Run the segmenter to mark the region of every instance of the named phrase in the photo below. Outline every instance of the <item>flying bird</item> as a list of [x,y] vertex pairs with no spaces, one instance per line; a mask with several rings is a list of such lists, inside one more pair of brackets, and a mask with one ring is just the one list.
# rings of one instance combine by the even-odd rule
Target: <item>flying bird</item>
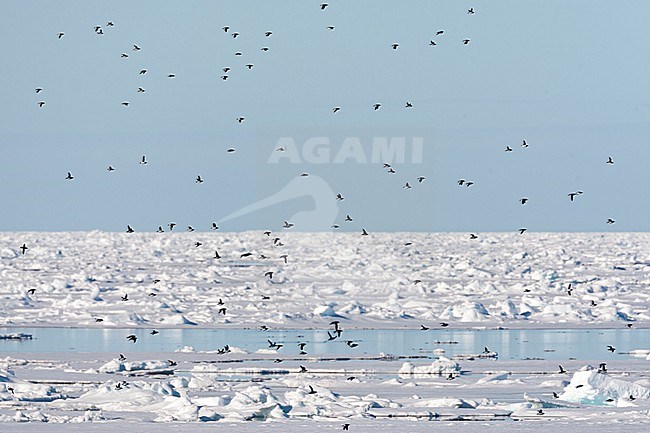
[[139,75],[143,75],[147,73],[147,70],[146,69],[142,69],[139,73]]
[[325,28],[331,31],[332,31],[336,28],[333,26],[328,26]]
[[127,228],[126,233],[132,233],[134,232],[133,228],[129,225],[127,225]]
[[376,111],[380,109],[381,105],[382,104],[377,103],[373,105],[374,110]]
[[421,183],[426,179],[424,176],[421,176],[417,178],[418,182]]
[[136,343],[137,339],[137,336],[132,334],[127,337],[127,340],[132,341],[134,343]]
[[478,239],[478,236],[475,234],[474,233],[470,233],[470,239]]
[[473,8],[469,8],[471,9],[468,9],[467,13],[469,14],[473,14],[475,13]]
[[244,117],[240,117],[236,118],[237,122],[241,124],[245,119]]
[[430,329],[431,328],[424,326],[426,325],[421,325],[421,330],[425,331]]
[[290,223],[286,221],[284,221],[283,229],[284,228],[288,229],[294,226],[294,224],[292,223]]
[[215,255],[214,259],[220,259],[221,257],[218,252],[219,251],[215,250]]
[[435,42],[432,40],[431,39],[429,45],[431,46],[435,46],[437,45],[436,42]]
[[223,28],[224,32],[228,32],[230,28],[229,26],[224,26]]
[[41,92],[43,89],[39,87],[35,88],[35,93],[37,93],[37,94]]
[[273,33],[271,31],[267,31],[266,33],[265,31],[265,37],[270,37]]
[[61,39],[64,35],[64,33],[63,32],[59,32],[57,35],[58,39]]
[[511,152],[513,151],[511,147],[507,146],[506,145],[505,151],[507,152]]
[[615,222],[616,221],[611,218],[608,218],[607,220],[607,224],[614,224]]
[[328,3],[323,3],[321,4],[320,5],[320,9],[323,10],[324,10],[329,6]]
[[36,104],[41,108],[46,104],[45,101],[40,101]]
[[186,231],[191,232],[195,231],[193,230],[195,229],[191,226],[187,226],[187,227]]
[[363,228],[362,231],[361,235],[363,236],[367,236],[370,234],[365,230],[367,229]]
[[163,233],[164,231],[162,227],[163,226],[159,226],[156,232],[159,233]]
[[124,101],[120,104],[126,107],[128,107],[130,103],[129,101]]
[[522,147],[526,148],[529,147],[529,146],[526,141],[527,140],[523,140],[522,145]]
[[341,108],[339,107],[334,107],[333,109],[333,113],[335,113],[341,110]]
[[567,372],[560,364],[559,367],[559,374],[566,374]]
[[175,78],[177,76],[174,74],[168,74],[167,77],[171,79],[171,78]]
[[204,182],[200,175],[197,175],[195,182],[198,183],[202,183]]
[[211,228],[213,230],[218,230],[219,228],[217,224],[218,223],[213,222]]
[[176,225],[176,223],[172,222],[168,224],[169,230],[172,231],[173,231],[173,229]]
[[148,163],[146,159],[146,157],[147,156],[143,155],[140,162],[138,163],[141,165],[146,165]]
[[139,46],[134,44],[133,47],[133,51],[139,51],[142,49]]
[[440,30],[436,32],[436,36],[444,34],[444,30]]
[[399,44],[398,43],[394,43],[392,44],[391,45],[392,49],[396,50],[399,46]]
[[115,170],[110,164],[107,169],[107,171],[108,171],[110,172]]
[[353,221],[352,217],[350,215],[346,215],[345,221],[351,222],[352,221]]
[[407,101],[406,100],[405,107],[406,108],[412,108],[413,106],[411,102]]
[[463,41],[462,41],[464,45],[468,45],[470,41],[470,39],[463,39]]
[[524,205],[525,205],[528,200],[528,198],[524,197],[519,200],[523,206]]
[[29,248],[25,246],[27,245],[25,243],[20,247],[21,253],[24,255],[25,254],[27,249]]
[[608,158],[608,159],[606,163],[609,164],[614,164],[614,162],[611,156],[609,157]]
[[607,348],[607,350],[613,353],[614,353],[616,349],[614,349],[616,348],[610,345],[608,345]]
[[70,172],[67,172],[67,175],[65,179],[68,180],[72,180],[74,179],[74,175],[73,177]]
[[519,234],[523,234],[527,229],[525,228],[520,228],[519,230]]

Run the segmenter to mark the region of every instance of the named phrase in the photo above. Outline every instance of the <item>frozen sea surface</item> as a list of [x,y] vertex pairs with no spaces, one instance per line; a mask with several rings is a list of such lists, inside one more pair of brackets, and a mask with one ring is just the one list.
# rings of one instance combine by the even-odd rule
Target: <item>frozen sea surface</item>
[[[435,429],[453,432],[536,432],[551,429],[589,433],[650,431],[650,234],[569,233],[483,234],[471,242],[465,234],[373,233],[364,238],[355,233],[315,234],[284,232],[267,236],[261,233],[211,233],[119,234],[92,232],[88,233],[0,233],[0,334],[30,334],[33,340],[0,340],[0,432],[103,432],[118,431],[192,432],[219,429],[231,432],[265,432],[340,431],[345,423],[355,432],[423,432]],[[339,321],[342,336],[327,342],[334,331],[331,321]],[[30,249],[23,256],[18,248],[25,242]],[[299,354],[298,342],[306,342],[304,355]],[[139,338],[135,344],[125,340],[131,333]],[[284,346],[271,349],[267,340]]]
[[[646,233],[484,233],[476,240],[469,240],[467,234],[377,233],[362,237],[357,233],[300,233],[287,231],[267,236],[260,232],[230,233],[145,233],[123,234],[96,232],[64,233],[0,233],[0,326],[151,327],[246,327],[323,328],[332,320],[339,320],[347,328],[391,328],[432,326],[445,321],[453,327],[491,326],[571,328],[587,324],[614,328],[629,323],[644,327],[650,320],[650,234]],[[26,255],[20,254],[19,247],[25,242],[29,248]],[[222,258],[213,259],[217,250]]]

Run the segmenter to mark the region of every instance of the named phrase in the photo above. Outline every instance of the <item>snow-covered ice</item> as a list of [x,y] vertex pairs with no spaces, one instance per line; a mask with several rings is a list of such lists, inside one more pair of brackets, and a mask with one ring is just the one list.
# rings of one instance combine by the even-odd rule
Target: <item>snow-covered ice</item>
[[[417,356],[400,353],[367,353],[362,340],[345,340],[358,331],[379,332],[390,328],[419,330],[421,326],[451,330],[546,329],[644,329],[650,322],[650,234],[568,233],[484,234],[469,243],[465,234],[377,233],[362,237],[355,233],[280,233],[284,247],[274,246],[272,238],[257,232],[236,233],[120,234],[93,232],[85,233],[0,233],[0,326],[8,328],[57,326],[106,329],[135,328],[140,340],[92,353],[69,351],[21,353],[19,346],[33,341],[0,340],[0,432],[149,431],[180,433],[219,428],[229,431],[303,431],[307,429],[339,430],[348,422],[352,431],[394,431],[531,432],[552,428],[597,433],[650,431],[650,347],[613,341],[617,351],[614,355],[604,347],[581,351],[582,359],[502,358],[493,348],[473,347],[471,352],[452,355],[455,341],[433,341],[430,350]],[[179,345],[174,351],[141,353],[132,351],[153,328],[165,332],[180,329],[252,329],[264,333],[260,328],[308,330],[321,336],[323,344],[336,335],[331,323],[337,320],[344,331],[331,353],[296,355],[297,351],[264,346],[252,350],[234,340],[228,348]],[[550,330],[548,347],[566,340],[555,338]],[[599,371],[598,364],[607,355],[607,371]],[[30,247],[24,256],[17,248],[25,241]],[[215,249],[223,258],[213,260]]]

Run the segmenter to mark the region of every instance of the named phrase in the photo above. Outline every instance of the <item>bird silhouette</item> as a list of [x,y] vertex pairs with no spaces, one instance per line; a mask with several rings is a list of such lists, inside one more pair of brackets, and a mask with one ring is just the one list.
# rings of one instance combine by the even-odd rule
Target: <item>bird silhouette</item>
[[566,374],[567,372],[560,364],[559,367],[559,374]]
[[405,108],[412,108],[413,106],[411,102],[407,101],[405,104]]
[[436,32],[436,36],[438,36],[444,34],[444,30],[440,30]]
[[25,246],[27,245],[25,243],[20,247],[21,253],[24,255],[25,254],[27,249],[29,248]]
[[362,231],[361,235],[363,236],[367,236],[370,234],[365,230],[367,229],[363,228]]
[[394,43],[392,44],[391,45],[392,49],[395,50],[399,47],[399,44],[398,43]]
[[39,87],[35,88],[35,93],[37,93],[37,94],[41,92],[43,89]]
[[59,39],[60,39],[66,34],[62,32],[61,32],[57,33],[58,40]]
[[139,46],[134,44],[133,47],[133,51],[139,51],[142,49]]
[[167,77],[168,78],[172,79],[176,77],[176,75],[172,73],[173,74],[168,74]]
[[519,234],[523,234],[527,229],[525,228],[520,228],[519,230]]
[[435,46],[437,45],[436,42],[435,42],[432,40],[431,39],[429,45],[431,46]]
[[350,222],[354,221],[353,220],[351,216],[350,215],[346,215],[345,221]]
[[327,26],[326,29],[332,31],[336,28],[335,27],[330,25],[331,26]]
[[346,341],[346,343],[350,348],[354,348],[358,347],[359,344],[351,340]]
[[127,228],[126,233],[132,233],[134,232],[133,228],[129,225],[127,225]]
[[244,117],[240,117],[236,118],[237,122],[241,124],[245,119]]
[[350,424],[348,423],[346,423],[342,425],[342,430],[347,430],[345,431],[349,430],[349,428]]
[[146,69],[142,69],[139,73],[141,75],[143,75],[147,73],[147,70]]
[[469,8],[471,9],[468,9],[467,13],[469,14],[473,14],[475,13],[473,8]]
[[527,140],[523,140],[522,144],[521,146],[525,148],[529,147],[529,146],[526,141]]
[[431,328],[424,326],[426,325],[421,325],[421,330],[425,331],[430,329]]
[[136,343],[137,339],[137,336],[132,334],[128,336],[127,335],[127,340],[132,341],[134,343]]
[[513,150],[511,147],[507,146],[506,145],[505,151],[508,152],[512,152]]
[[204,182],[200,175],[197,175],[196,179],[195,180],[196,183],[199,184]]
[[608,159],[606,163],[609,164],[614,164],[614,162],[611,156],[609,157],[608,158]]
[[151,335],[155,335],[159,333],[160,332],[156,330],[152,330],[150,333]]
[[110,164],[107,169],[107,171],[111,172],[115,170]]
[[336,113],[342,109],[339,107],[334,107],[333,109],[333,113]]
[[381,105],[382,104],[376,103],[373,106],[374,110],[376,111],[380,109]]
[[67,172],[67,175],[65,179],[68,180],[72,180],[74,179],[74,175],[73,177],[70,172]]
[[324,10],[329,6],[328,3],[323,3],[321,4],[320,5],[320,9],[323,10]]
[[230,28],[229,26],[224,26],[223,28],[224,32],[228,32]]
[[616,348],[610,345],[608,345],[607,348],[607,350],[613,353],[614,353],[616,349],[614,349]]
[[265,33],[265,37],[270,37],[273,33],[270,31],[266,31]]
[[417,178],[418,182],[421,183],[426,179],[424,176],[421,176]]
[[128,294],[123,294],[125,295],[121,296],[121,300],[124,301],[128,301]]
[[307,393],[311,395],[312,394],[316,394],[317,392],[317,390],[316,392],[310,384],[309,387],[310,391]]
[[186,231],[191,232],[193,232],[195,229],[191,226],[187,226],[187,227]]
[[608,218],[607,220],[607,224],[614,224],[615,222],[616,221],[611,218]]
[[163,233],[164,231],[162,227],[163,226],[159,226],[157,230],[155,231],[158,233]]
[[525,205],[528,200],[528,198],[524,197],[519,200],[523,206],[524,205]]
[[464,45],[468,45],[470,41],[470,39],[463,39],[463,41],[462,41]]
[[470,233],[470,239],[478,239],[478,236],[476,234]]

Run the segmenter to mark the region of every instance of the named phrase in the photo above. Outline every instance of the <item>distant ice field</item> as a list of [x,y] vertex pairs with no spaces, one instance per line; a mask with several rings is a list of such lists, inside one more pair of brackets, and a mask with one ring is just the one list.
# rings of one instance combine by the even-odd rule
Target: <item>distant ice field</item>
[[[258,232],[131,233],[81,232],[59,233],[0,233],[0,326],[145,327],[174,327],[256,328],[263,324],[271,327],[302,329],[327,327],[332,320],[339,320],[345,328],[398,328],[439,327],[442,321],[452,328],[486,326],[575,328],[586,324],[601,327],[647,326],[650,321],[650,233],[482,233],[473,241],[464,233],[372,233],[367,237],[356,233],[302,233],[289,230],[268,235]],[[24,242],[28,248],[23,256],[20,249]]]

